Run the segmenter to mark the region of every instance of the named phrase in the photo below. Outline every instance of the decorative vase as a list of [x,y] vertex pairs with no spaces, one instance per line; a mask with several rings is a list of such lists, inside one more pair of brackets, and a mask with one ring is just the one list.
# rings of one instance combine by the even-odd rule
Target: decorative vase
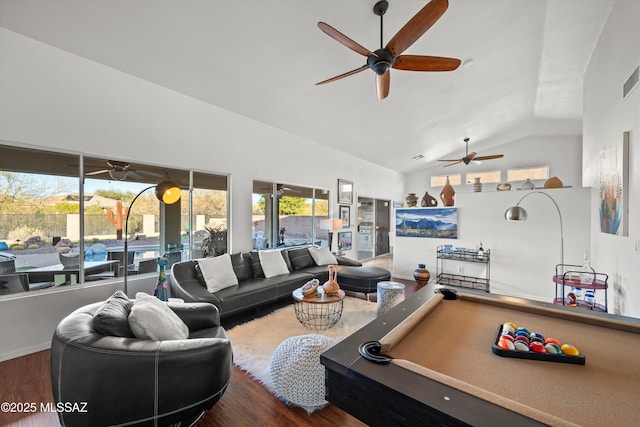
[[454,188],[450,183],[449,178],[447,175],[446,182],[446,183],[442,190],[440,194],[440,197],[442,201],[444,206],[454,206],[454,198],[455,192]]
[[339,285],[337,281],[337,269],[336,265],[328,265],[329,275],[329,280],[323,284],[323,289],[325,294],[329,296],[334,295],[338,295],[340,289]]
[[413,275],[415,280],[417,284],[416,290],[417,290],[425,286],[428,282],[430,278],[430,272],[425,268],[425,264],[418,264],[418,268],[414,271]]
[[409,193],[407,197],[406,198],[406,202],[408,207],[416,207],[417,205],[418,198],[415,193]]
[[439,204],[438,203],[435,197],[431,196],[428,192],[425,192],[425,194],[422,199],[421,203],[422,207],[435,207]]
[[480,181],[481,178],[479,177],[475,177],[474,180],[475,180],[473,184],[473,191],[476,192],[481,192],[482,190],[483,185],[482,184]]
[[545,182],[544,187],[545,188],[562,188],[563,184],[561,180],[555,176],[550,178]]
[[161,257],[157,259],[159,270],[159,275],[156,288],[153,295],[162,301],[168,301],[169,298],[167,282],[165,269],[167,264],[167,257]]
[[497,185],[497,190],[500,191],[510,191],[511,187],[511,184],[507,182],[508,183],[501,183]]
[[530,190],[534,189],[535,186],[534,185],[530,180],[530,178],[527,178],[525,182],[521,185],[520,189],[523,190]]

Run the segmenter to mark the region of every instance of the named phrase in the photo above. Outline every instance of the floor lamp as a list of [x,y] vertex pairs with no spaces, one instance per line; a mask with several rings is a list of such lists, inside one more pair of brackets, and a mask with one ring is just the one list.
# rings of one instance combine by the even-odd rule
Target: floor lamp
[[124,249],[123,263],[125,264],[124,273],[124,293],[128,295],[128,222],[131,209],[138,197],[148,190],[155,187],[155,194],[159,201],[168,204],[173,204],[179,201],[181,196],[181,191],[177,184],[170,181],[163,181],[158,184],[147,187],[140,191],[133,199],[127,210],[125,222]]
[[320,220],[320,230],[328,230],[328,242],[329,250],[332,251],[333,230],[342,228],[343,224],[341,219],[327,219],[329,218]]
[[560,224],[560,231],[561,253],[561,265],[565,264],[564,263],[564,255],[563,232],[563,224],[561,212],[559,207],[555,200],[550,196],[546,193],[539,191],[534,191],[527,194],[520,199],[516,205],[511,207],[506,211],[504,216],[507,221],[526,221],[528,217],[527,211],[519,205],[524,199],[533,194],[539,194],[543,195],[547,197],[552,201],[556,208],[559,216]]

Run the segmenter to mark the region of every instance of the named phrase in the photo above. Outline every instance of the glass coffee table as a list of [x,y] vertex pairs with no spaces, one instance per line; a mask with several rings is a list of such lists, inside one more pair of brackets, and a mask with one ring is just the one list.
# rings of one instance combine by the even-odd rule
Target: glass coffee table
[[302,288],[298,288],[291,293],[295,301],[294,306],[295,313],[297,318],[301,324],[308,328],[318,330],[324,330],[332,327],[340,320],[343,310],[343,302],[345,295],[344,290],[339,290],[338,295],[329,295],[325,294],[322,286],[318,286],[318,295],[306,297],[302,294]]

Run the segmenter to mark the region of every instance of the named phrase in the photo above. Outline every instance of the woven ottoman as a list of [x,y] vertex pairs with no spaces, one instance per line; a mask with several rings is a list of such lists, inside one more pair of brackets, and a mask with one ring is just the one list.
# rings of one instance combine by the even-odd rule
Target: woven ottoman
[[270,370],[272,382],[277,396],[288,403],[302,407],[310,412],[324,406],[328,403],[325,399],[325,377],[324,368],[320,362],[320,354],[332,347],[335,343],[334,339],[318,334],[307,334],[286,339],[277,347],[271,359]]

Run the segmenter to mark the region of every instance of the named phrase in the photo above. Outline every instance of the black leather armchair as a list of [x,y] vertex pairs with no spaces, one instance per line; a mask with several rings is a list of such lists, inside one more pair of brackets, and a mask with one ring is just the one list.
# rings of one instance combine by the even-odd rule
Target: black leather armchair
[[219,320],[219,313],[216,307],[208,303],[169,304],[169,307],[189,326],[189,340],[154,341],[101,335],[93,329],[93,316],[104,303],[95,303],[76,310],[60,322],[53,336],[51,351],[51,378],[54,400],[64,410],[57,412],[62,426],[99,426],[122,425],[162,426],[181,422],[183,426],[195,421],[221,398],[230,380],[232,368],[232,352],[230,342]]

